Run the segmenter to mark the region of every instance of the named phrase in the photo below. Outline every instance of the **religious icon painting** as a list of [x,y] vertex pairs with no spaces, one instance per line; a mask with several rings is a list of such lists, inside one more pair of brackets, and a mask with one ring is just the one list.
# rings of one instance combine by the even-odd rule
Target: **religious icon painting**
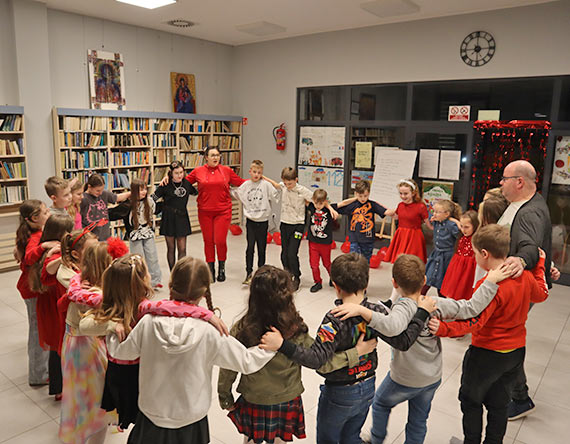
[[125,87],[124,74],[124,62],[121,54],[104,51],[94,50],[88,50],[88,63],[90,94],[90,105],[92,109],[118,110],[122,110],[126,109]]
[[188,74],[171,72],[170,74],[172,98],[173,102],[173,111],[179,113],[185,113],[196,114],[196,97],[195,76],[192,74]]

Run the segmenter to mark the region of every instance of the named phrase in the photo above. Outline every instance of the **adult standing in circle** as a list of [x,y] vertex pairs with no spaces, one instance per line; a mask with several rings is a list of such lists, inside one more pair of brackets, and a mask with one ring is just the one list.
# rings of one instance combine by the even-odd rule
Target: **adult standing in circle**
[[171,270],[176,262],[176,250],[178,250],[178,260],[186,255],[186,249],[187,237],[191,232],[191,227],[187,209],[187,205],[189,196],[198,194],[197,190],[184,178],[185,172],[183,165],[179,161],[175,161],[170,164],[167,177],[168,179],[163,185],[162,181],[160,185],[152,196],[155,201],[163,197],[162,214],[162,218],[160,228],[160,234],[165,236],[167,247],[167,258],[169,266]]
[[[209,147],[204,150],[206,164],[192,170],[185,178],[191,184],[198,183],[198,196],[197,201],[199,222],[204,242],[204,249],[205,257],[211,272],[213,281],[216,279],[215,268],[216,250],[218,259],[218,268],[217,281],[225,281],[225,263],[227,256],[227,234],[231,222],[232,206],[230,191],[230,185],[239,186],[246,181],[241,178],[229,167],[220,164],[220,150],[216,147]],[[167,177],[160,183],[167,182]]]

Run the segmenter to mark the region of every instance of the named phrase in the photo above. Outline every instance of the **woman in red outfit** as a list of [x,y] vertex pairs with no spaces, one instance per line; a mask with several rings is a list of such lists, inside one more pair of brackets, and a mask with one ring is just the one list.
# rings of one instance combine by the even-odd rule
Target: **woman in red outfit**
[[[241,178],[229,167],[220,164],[220,150],[216,147],[208,147],[204,152],[206,164],[194,169],[185,177],[191,184],[198,183],[198,196],[197,201],[199,222],[204,242],[205,257],[212,274],[212,279],[216,280],[215,269],[216,249],[218,260],[218,270],[217,281],[225,281],[225,263],[227,256],[227,235],[231,220],[232,210],[232,205],[230,193],[230,185],[239,186],[246,181]],[[168,183],[168,178],[164,178],[160,185]]]

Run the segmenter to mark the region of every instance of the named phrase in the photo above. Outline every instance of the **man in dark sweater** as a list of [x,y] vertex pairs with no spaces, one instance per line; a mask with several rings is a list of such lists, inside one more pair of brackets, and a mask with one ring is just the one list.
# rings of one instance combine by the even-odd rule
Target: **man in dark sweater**
[[[317,419],[317,444],[334,443],[353,444],[360,443],[360,430],[365,421],[375,390],[375,372],[378,362],[376,350],[371,353],[361,357],[358,366],[346,367],[327,374],[322,374],[325,378],[325,384],[321,386]],[[318,330],[314,344],[308,349],[283,339],[279,332],[275,331],[267,333],[262,337],[262,348],[270,350],[278,350],[294,361],[307,367],[316,369],[329,360],[335,352],[345,350],[354,346],[361,334],[365,334],[365,339],[379,337],[395,348],[405,351],[414,343],[422,330],[430,311],[435,311],[435,303],[429,297],[425,297],[418,302],[418,309],[405,331],[394,337],[386,337],[369,328],[363,318],[357,317],[342,320],[329,312],[325,316]],[[374,311],[389,315],[388,310],[381,304],[370,303],[363,294],[368,285],[369,269],[367,261],[361,254],[349,253],[336,258],[331,265],[331,277],[339,299],[334,303],[353,303],[360,304]]]
[[[515,272],[514,278],[520,277],[524,269],[531,270],[535,267],[539,260],[538,247],[546,252],[545,269],[545,276],[548,287],[552,288],[551,267],[552,230],[549,211],[544,198],[537,192],[536,181],[536,171],[530,163],[524,160],[518,160],[510,163],[505,167],[500,185],[502,193],[509,202],[509,205],[499,220],[497,224],[509,227],[511,236],[509,256],[505,262],[509,264]],[[513,392],[513,399],[509,406],[509,420],[519,419],[529,414],[535,409],[535,405],[529,396],[526,376],[522,365]]]

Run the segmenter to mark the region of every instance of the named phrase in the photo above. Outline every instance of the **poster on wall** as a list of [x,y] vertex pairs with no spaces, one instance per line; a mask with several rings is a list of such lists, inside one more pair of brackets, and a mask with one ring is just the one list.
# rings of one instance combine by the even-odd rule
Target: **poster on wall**
[[300,184],[314,191],[318,188],[321,188],[327,191],[329,202],[340,202],[343,198],[344,169],[304,166],[298,166],[298,180]]
[[453,192],[453,188],[454,184],[450,182],[423,180],[422,187],[422,198],[428,210],[430,217],[433,215],[433,205],[438,201],[447,199],[452,201]]
[[377,146],[375,157],[375,166],[372,184],[371,185],[370,199],[375,201],[387,208],[395,209],[401,200],[400,199],[397,185],[402,179],[412,177],[416,162],[417,150],[406,150],[382,147],[380,150]]
[[460,170],[461,155],[461,151],[457,150],[440,150],[439,173],[439,179],[449,180],[453,180],[455,181],[459,180]]
[[372,164],[372,146],[373,146],[372,142],[355,142],[355,168],[371,168]]
[[177,113],[189,113],[191,114],[196,113],[196,97],[195,76],[192,74],[188,74],[172,72],[170,74],[171,89],[173,106],[173,111]]
[[126,109],[125,87],[124,74],[124,62],[121,54],[104,51],[92,50],[88,50],[88,67],[90,91],[90,105],[92,109],[117,110],[122,110]]
[[371,184],[374,176],[374,171],[356,170],[352,170],[351,175],[351,188],[354,189],[356,184],[357,183],[361,180],[366,180]]
[[552,176],[552,184],[570,185],[570,136],[558,136],[554,156],[554,160]]
[[311,127],[307,126],[300,128],[299,151],[299,159],[298,163],[301,165],[343,167],[344,163],[345,141],[345,127]]

